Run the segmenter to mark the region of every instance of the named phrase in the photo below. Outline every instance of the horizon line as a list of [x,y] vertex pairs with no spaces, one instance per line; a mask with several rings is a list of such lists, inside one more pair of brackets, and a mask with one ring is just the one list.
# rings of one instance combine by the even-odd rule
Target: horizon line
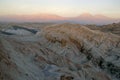
[[109,18],[116,19],[120,19],[120,17],[117,18],[104,15],[105,14],[94,14],[86,12],[84,13],[82,13],[75,16],[63,16],[58,14],[50,13],[41,13],[27,14],[12,14],[0,15],[0,17],[6,17],[19,16],[37,16],[46,15],[57,16],[65,18],[71,18],[78,17],[82,15],[87,15],[95,17],[96,16],[103,16]]

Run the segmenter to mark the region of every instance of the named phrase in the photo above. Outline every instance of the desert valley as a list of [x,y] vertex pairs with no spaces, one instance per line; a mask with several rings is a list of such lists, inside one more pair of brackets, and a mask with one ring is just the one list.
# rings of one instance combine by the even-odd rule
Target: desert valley
[[120,80],[120,0],[0,0],[0,80]]

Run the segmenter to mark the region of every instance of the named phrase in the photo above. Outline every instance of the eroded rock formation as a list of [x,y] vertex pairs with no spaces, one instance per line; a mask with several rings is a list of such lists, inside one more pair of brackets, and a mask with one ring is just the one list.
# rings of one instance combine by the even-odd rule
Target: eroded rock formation
[[62,24],[50,26],[43,28],[35,34],[30,36],[7,35],[1,33],[0,36],[0,79],[3,80],[119,80],[120,78],[120,37],[111,33],[106,33],[94,30],[92,30],[84,26],[83,26],[76,24],[69,24],[65,23],[67,24]]

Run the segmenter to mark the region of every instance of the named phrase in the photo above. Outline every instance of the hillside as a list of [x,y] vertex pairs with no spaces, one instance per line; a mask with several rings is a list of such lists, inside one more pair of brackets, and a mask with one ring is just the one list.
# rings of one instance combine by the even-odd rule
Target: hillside
[[110,32],[115,34],[120,35],[120,23],[115,23],[111,24],[102,26],[100,30],[104,32]]
[[[78,24],[74,24],[66,23],[64,24],[59,24],[49,25],[45,27],[41,28],[34,34],[28,36],[24,35],[18,35],[18,33],[11,35],[0,33],[0,80],[120,80],[120,36],[110,33],[105,33],[98,30],[93,30],[85,26],[80,25]],[[24,28],[21,29],[24,30],[28,32],[28,29]],[[7,30],[9,29],[8,27]],[[34,29],[33,27],[32,30]],[[4,32],[6,31],[5,29]],[[12,32],[7,32],[10,33]]]
[[93,30],[99,30],[103,32],[112,33],[118,35],[120,35],[120,23],[113,23],[111,24],[103,25],[99,26],[95,25],[86,25],[87,27]]

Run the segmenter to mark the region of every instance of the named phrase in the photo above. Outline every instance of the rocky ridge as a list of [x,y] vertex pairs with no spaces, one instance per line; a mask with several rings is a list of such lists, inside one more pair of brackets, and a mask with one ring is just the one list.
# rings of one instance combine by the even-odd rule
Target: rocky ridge
[[110,33],[106,33],[96,30],[92,30],[84,26],[82,26],[78,24],[72,24],[66,23],[64,24],[57,24],[43,28],[35,34],[30,36],[19,35],[12,35],[0,34],[0,79],[3,80],[119,80],[120,78],[120,36]]

